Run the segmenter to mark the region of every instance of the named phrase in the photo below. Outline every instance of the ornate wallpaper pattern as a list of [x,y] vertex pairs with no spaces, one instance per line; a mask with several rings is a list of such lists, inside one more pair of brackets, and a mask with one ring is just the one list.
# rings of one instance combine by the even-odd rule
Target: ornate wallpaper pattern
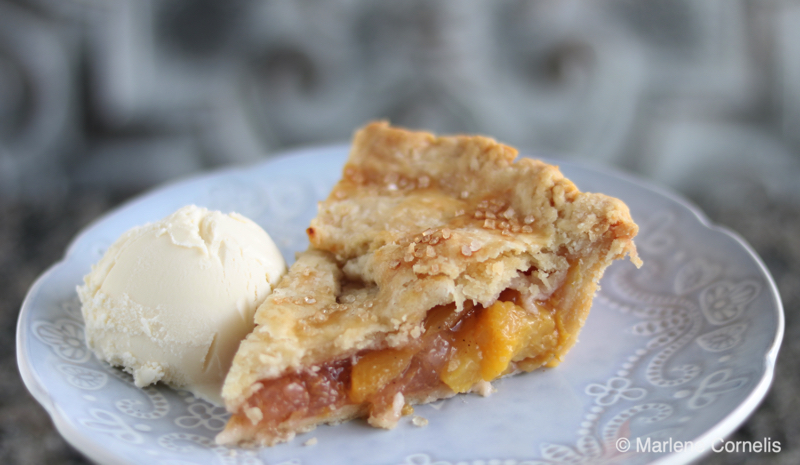
[[799,195],[797,187],[800,108],[800,6],[796,2],[696,1],[584,1],[465,0],[378,2],[364,0],[279,2],[188,0],[0,0],[0,195],[42,197],[73,187],[132,191],[211,166],[252,162],[287,146],[347,140],[354,129],[371,118],[388,118],[398,124],[439,131],[484,133],[533,153],[623,166],[683,190],[734,202],[738,190],[724,186],[762,182],[773,193]]

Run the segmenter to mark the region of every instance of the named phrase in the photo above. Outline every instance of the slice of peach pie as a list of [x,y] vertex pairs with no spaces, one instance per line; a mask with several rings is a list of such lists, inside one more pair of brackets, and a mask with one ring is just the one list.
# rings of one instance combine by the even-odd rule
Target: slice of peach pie
[[633,240],[638,230],[624,202],[599,194],[582,193],[553,166],[531,159],[514,160],[518,152],[489,138],[474,136],[436,137],[430,133],[405,131],[377,121],[357,131],[342,177],[306,231],[311,242],[255,316],[256,328],[241,344],[223,388],[223,397],[233,417],[217,439],[221,443],[276,444],[317,426],[365,416],[370,425],[391,429],[412,406],[470,391],[490,393],[492,380],[522,371],[557,365],[574,342],[587,316],[599,280],[608,264],[627,255],[639,265]]

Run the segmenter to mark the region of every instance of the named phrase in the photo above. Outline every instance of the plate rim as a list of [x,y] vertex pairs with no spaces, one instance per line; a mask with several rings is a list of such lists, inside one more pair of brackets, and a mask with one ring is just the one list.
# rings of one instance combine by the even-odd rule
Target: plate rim
[[772,343],[763,358],[764,374],[748,396],[726,416],[693,441],[697,447],[667,454],[651,462],[654,465],[676,465],[689,463],[711,453],[713,444],[721,438],[726,438],[745,423],[765,399],[774,380],[775,368],[785,332],[785,313],[782,300],[775,281],[762,259],[749,243],[735,231],[724,226],[712,222],[700,208],[686,197],[668,188],[626,172],[600,165],[571,163],[572,165],[589,167],[594,170],[622,178],[642,188],[668,198],[693,213],[701,225],[705,228],[728,236],[744,249],[758,267],[776,304],[775,308],[777,325]]
[[[307,145],[276,152],[267,159],[248,164],[224,166],[196,173],[158,185],[139,194],[104,213],[79,230],[68,244],[62,257],[38,276],[27,292],[20,308],[16,328],[16,362],[24,385],[38,403],[46,410],[59,434],[73,447],[93,461],[100,463],[114,463],[135,464],[126,458],[113,455],[100,448],[71,426],[55,404],[24,356],[29,343],[24,324],[31,311],[31,299],[48,280],[63,267],[67,265],[77,246],[89,232],[112,216],[118,215],[170,190],[233,173],[262,168],[267,165],[286,163],[308,157],[319,156],[321,151],[349,153],[350,143]],[[667,198],[691,213],[704,228],[726,235],[745,251],[757,266],[776,305],[774,309],[777,323],[771,344],[762,358],[764,374],[747,397],[722,419],[692,442],[702,446],[663,455],[650,463],[661,465],[675,465],[689,463],[712,452],[709,446],[721,438],[726,438],[738,428],[751,416],[766,397],[774,380],[776,363],[785,332],[785,315],[782,301],[773,277],[761,258],[747,241],[736,232],[724,226],[713,223],[699,207],[682,195],[658,183],[615,167],[584,161],[576,161],[547,157],[536,157],[521,153],[519,157],[536,158],[559,167],[566,166],[594,171],[607,176],[619,178],[638,187]]]

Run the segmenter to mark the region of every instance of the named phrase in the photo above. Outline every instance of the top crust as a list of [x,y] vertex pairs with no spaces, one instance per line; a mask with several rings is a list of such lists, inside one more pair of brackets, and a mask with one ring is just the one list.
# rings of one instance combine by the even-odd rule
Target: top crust
[[235,412],[258,387],[257,381],[355,354],[358,350],[401,346],[422,334],[422,322],[429,308],[452,303],[460,310],[467,299],[486,306],[494,302],[503,290],[512,286],[549,302],[556,308],[562,335],[558,358],[573,344],[589,310],[597,282],[610,261],[629,255],[634,263],[640,264],[632,239],[638,230],[623,202],[601,194],[582,193],[553,166],[526,157],[514,162],[518,152],[489,138],[477,136],[440,136],[390,127],[387,122],[374,122],[357,131],[343,177],[320,207],[307,232],[311,243],[255,315],[256,329],[241,344],[222,391],[228,409]]

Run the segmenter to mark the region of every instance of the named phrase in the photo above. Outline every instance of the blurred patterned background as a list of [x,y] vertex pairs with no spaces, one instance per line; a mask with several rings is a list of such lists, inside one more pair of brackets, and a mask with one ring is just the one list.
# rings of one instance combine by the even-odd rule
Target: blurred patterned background
[[773,389],[759,410],[736,434],[735,439],[773,438],[784,445],[781,454],[725,454],[703,459],[710,463],[800,463],[800,377],[796,361],[800,353],[800,325],[796,320],[800,299],[800,2],[776,0],[523,1],[431,0],[374,1],[114,0],[0,0],[0,324],[0,463],[86,463],[55,432],[47,416],[21,385],[14,356],[14,325],[23,296],[37,275],[58,260],[72,236],[89,222],[127,198],[157,184],[217,166],[253,163],[291,146],[346,141],[363,122],[378,117],[413,128],[486,134],[531,153],[618,167],[680,191],[702,207],[713,220],[739,232],[758,250],[776,279],[786,308],[787,331]]

